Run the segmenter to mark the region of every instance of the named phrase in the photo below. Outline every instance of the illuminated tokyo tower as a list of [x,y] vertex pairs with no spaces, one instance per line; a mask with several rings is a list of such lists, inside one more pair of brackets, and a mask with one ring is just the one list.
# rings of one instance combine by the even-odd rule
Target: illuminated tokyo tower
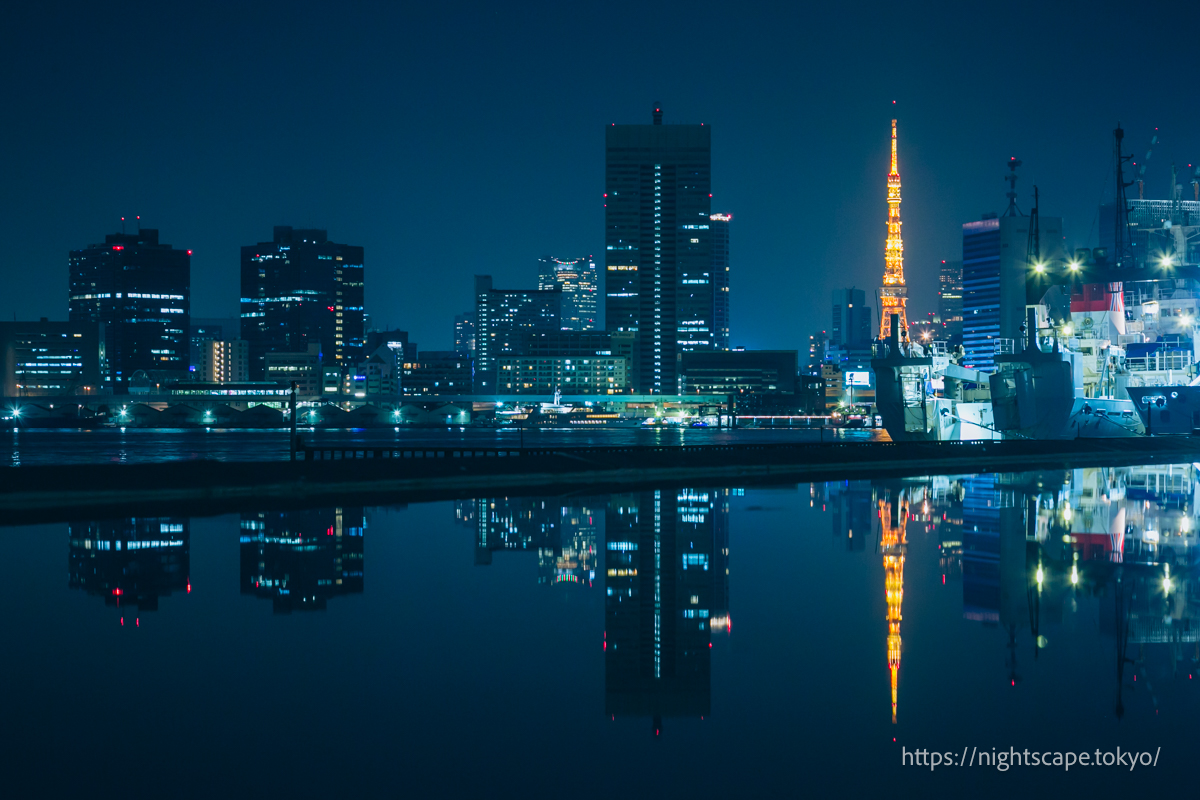
[[903,569],[906,545],[906,525],[910,506],[906,494],[902,489],[894,506],[888,498],[878,500],[881,523],[881,545],[885,575],[885,588],[888,630],[887,642],[888,662],[891,684],[891,700],[892,722],[896,724],[897,716],[898,673],[901,657],[901,642],[900,629],[903,592]]
[[901,233],[900,208],[901,197],[900,193],[901,183],[897,165],[897,147],[896,120],[892,119],[891,168],[888,177],[887,201],[888,205],[887,236],[885,251],[885,270],[881,292],[880,338],[886,340],[891,333],[891,316],[899,316],[899,328],[901,337],[907,338],[908,330],[906,311],[906,288],[903,270],[903,245]]

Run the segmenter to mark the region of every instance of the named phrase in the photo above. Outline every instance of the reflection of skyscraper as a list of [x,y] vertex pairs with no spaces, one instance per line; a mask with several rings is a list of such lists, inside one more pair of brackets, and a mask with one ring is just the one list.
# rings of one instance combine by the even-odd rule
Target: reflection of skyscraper
[[828,504],[832,509],[832,531],[835,539],[844,537],[847,550],[864,550],[866,542],[874,527],[875,513],[872,488],[867,482],[847,481],[831,486]]
[[998,624],[1000,604],[1000,533],[999,494],[996,490],[994,475],[977,475],[964,480],[962,540],[963,618]]
[[595,578],[597,530],[601,521],[595,511],[595,501],[587,498],[572,498],[572,505],[564,505],[560,498],[484,498],[456,503],[456,518],[460,523],[476,528],[475,564],[491,565],[494,551],[536,551],[538,560],[538,583],[550,585],[568,583],[590,585]]
[[157,610],[159,598],[175,591],[190,591],[189,573],[189,521],[185,518],[130,518],[109,521],[73,523],[69,526],[69,586],[73,589],[81,589],[91,595],[103,596],[107,605],[136,607],[140,611]]
[[651,716],[657,734],[665,716],[706,716],[710,707],[710,629],[715,620],[728,624],[727,589],[716,570],[725,571],[727,539],[716,558],[716,538],[725,538],[726,523],[715,519],[727,515],[727,505],[711,490],[683,489],[677,493],[657,491],[612,497],[606,515],[606,712],[610,715]]
[[275,613],[324,609],[329,598],[363,592],[363,534],[365,522],[362,508],[339,508],[246,514],[241,518],[241,593],[272,599]]

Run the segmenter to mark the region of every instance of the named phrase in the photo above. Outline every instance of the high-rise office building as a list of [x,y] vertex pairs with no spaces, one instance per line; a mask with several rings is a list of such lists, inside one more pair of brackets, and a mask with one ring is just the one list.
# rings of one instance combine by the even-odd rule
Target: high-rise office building
[[829,343],[837,346],[849,348],[868,347],[875,333],[872,324],[871,307],[867,304],[865,291],[851,288],[832,291],[832,327]]
[[714,293],[713,334],[713,343],[716,350],[730,350],[730,297],[729,293],[730,263],[730,225],[733,214],[721,213],[710,214],[710,226],[712,265],[711,273]]
[[651,125],[611,125],[606,131],[605,245],[606,327],[608,331],[634,331],[638,333],[638,361],[632,384],[638,392],[671,394],[677,392],[678,356],[683,349],[711,349],[715,348],[714,288],[711,246],[711,125],[663,125],[661,108],[655,107]]
[[[1011,350],[1021,336],[1020,327],[1024,323],[1027,303],[1037,303],[1041,297],[1030,297],[1030,272],[1036,267],[1028,262],[1030,218],[1014,212],[1008,216],[987,215],[982,220],[963,224],[963,254],[962,265],[963,344],[966,354],[964,366],[984,370],[993,369],[997,347]],[[1042,260],[1048,264],[1065,260],[1061,218],[1040,216],[1038,228]]]
[[107,234],[105,242],[70,252],[69,318],[71,323],[104,324],[104,382],[124,392],[134,372],[142,371],[159,380],[185,377],[189,369],[190,303],[190,274],[191,252],[160,243],[158,229],[144,228],[133,234]]
[[307,352],[309,344],[319,344],[323,363],[351,370],[364,358],[363,247],[329,242],[325,230],[275,226],[273,241],[241,247],[241,335],[250,345],[251,379],[262,380],[265,373],[265,355],[270,352]]
[[473,355],[475,350],[475,314],[471,312],[466,312],[456,315],[454,319],[454,350],[461,354],[469,356]]
[[519,352],[525,335],[536,332],[552,332],[561,330],[563,292],[559,286],[543,290],[502,290],[494,288],[492,277],[476,275],[475,280],[476,312],[475,377],[475,392],[483,394],[496,393],[497,356]]
[[592,330],[596,328],[598,278],[595,262],[592,256],[570,259],[564,259],[551,256],[545,256],[539,259],[538,290],[549,290],[560,286],[562,293],[561,329],[565,330],[578,331]]
[[0,322],[0,396],[8,397],[86,394],[96,393],[101,381],[102,325],[89,323],[51,322],[44,318],[39,322]]
[[941,261],[939,275],[939,291],[938,312],[945,340],[952,345],[962,344],[963,328],[963,261]]

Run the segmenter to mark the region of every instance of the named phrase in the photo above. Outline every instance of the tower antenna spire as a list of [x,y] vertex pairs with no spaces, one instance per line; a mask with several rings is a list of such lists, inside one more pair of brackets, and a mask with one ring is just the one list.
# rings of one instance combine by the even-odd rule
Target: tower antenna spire
[[887,201],[888,205],[887,232],[885,251],[885,269],[880,296],[881,309],[880,318],[880,338],[886,340],[891,330],[891,316],[899,317],[901,335],[907,338],[908,328],[906,309],[907,292],[903,271],[903,246],[900,221],[901,183],[898,171],[897,148],[897,120],[892,119],[891,166],[887,181]]
[[1004,214],[1005,217],[1020,216],[1024,216],[1020,210],[1016,203],[1017,194],[1016,189],[1016,185],[1018,178],[1016,170],[1024,163],[1012,156],[1007,164],[1010,173],[1005,177],[1005,181],[1009,184],[1009,189],[1005,196],[1009,199],[1009,204]]

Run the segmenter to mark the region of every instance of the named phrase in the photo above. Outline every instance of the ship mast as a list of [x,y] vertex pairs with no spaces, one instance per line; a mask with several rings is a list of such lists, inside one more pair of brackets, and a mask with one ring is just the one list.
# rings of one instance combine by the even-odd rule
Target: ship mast
[[891,330],[891,316],[899,316],[901,334],[907,339],[908,327],[906,312],[906,288],[903,271],[903,246],[900,221],[901,183],[897,165],[897,140],[896,127],[897,121],[892,119],[891,166],[887,182],[887,201],[888,205],[887,236],[885,251],[885,270],[880,297],[881,301],[880,338],[887,339]]

